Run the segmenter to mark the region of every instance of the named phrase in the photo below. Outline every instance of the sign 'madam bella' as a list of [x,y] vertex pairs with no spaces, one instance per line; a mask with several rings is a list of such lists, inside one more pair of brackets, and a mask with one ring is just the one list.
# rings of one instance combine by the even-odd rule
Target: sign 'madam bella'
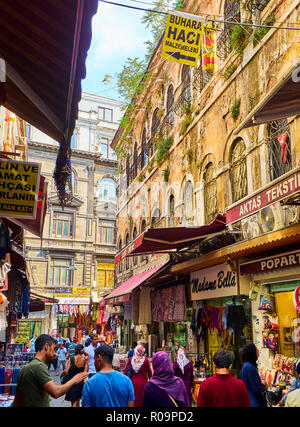
[[40,164],[36,163],[16,161],[8,159],[0,159],[0,216],[23,217],[30,219],[35,219],[36,215],[37,196],[39,188],[40,174]]
[[237,277],[235,273],[229,270],[225,264],[220,264],[218,265],[191,273],[190,277],[191,295],[191,300],[193,301],[206,299],[210,298],[214,298],[238,295],[238,288]]

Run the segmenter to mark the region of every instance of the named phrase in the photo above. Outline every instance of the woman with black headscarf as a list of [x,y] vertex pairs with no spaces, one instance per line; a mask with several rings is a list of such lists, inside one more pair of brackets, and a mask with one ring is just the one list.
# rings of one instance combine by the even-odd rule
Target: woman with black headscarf
[[252,342],[243,347],[241,352],[241,356],[243,365],[241,373],[241,379],[245,384],[249,395],[250,401],[252,407],[261,407],[265,406],[263,395],[263,393],[265,390],[265,384],[263,384],[258,373],[257,366],[257,360],[259,355],[258,351],[256,347]]

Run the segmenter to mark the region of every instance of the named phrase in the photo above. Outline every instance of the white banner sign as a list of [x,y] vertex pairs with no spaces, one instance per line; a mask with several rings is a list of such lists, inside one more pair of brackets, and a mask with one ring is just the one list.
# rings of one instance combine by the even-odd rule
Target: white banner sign
[[191,295],[191,301],[230,296],[238,295],[237,277],[235,273],[229,270],[225,264],[220,264],[218,265],[191,273],[190,277]]

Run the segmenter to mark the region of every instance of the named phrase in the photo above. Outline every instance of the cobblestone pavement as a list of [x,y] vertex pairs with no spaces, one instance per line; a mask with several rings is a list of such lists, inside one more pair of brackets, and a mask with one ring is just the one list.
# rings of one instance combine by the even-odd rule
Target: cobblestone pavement
[[[64,395],[57,399],[55,399],[50,396],[50,407],[71,407],[71,403],[66,401],[65,400],[65,395]],[[55,371],[51,367],[50,374],[52,378],[55,383],[55,384],[60,385],[60,377],[55,375]],[[59,374],[61,372],[60,370]]]

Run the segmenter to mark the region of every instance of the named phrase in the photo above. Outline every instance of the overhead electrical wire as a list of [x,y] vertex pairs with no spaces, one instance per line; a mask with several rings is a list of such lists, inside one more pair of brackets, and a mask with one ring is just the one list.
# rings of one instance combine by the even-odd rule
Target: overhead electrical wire
[[[209,16],[211,15],[205,15],[209,18],[206,18],[207,22],[211,22],[224,23],[244,26],[260,28],[269,28],[285,30],[300,30],[300,28],[294,27],[272,26],[265,25],[261,24],[245,23],[238,22],[236,21],[231,21],[230,19],[224,20],[216,19],[212,17]],[[168,15],[171,11],[170,12],[160,11],[152,9],[148,9],[134,6],[127,5],[106,0],[97,0],[100,2],[109,4],[122,7],[148,12],[161,14]]]

